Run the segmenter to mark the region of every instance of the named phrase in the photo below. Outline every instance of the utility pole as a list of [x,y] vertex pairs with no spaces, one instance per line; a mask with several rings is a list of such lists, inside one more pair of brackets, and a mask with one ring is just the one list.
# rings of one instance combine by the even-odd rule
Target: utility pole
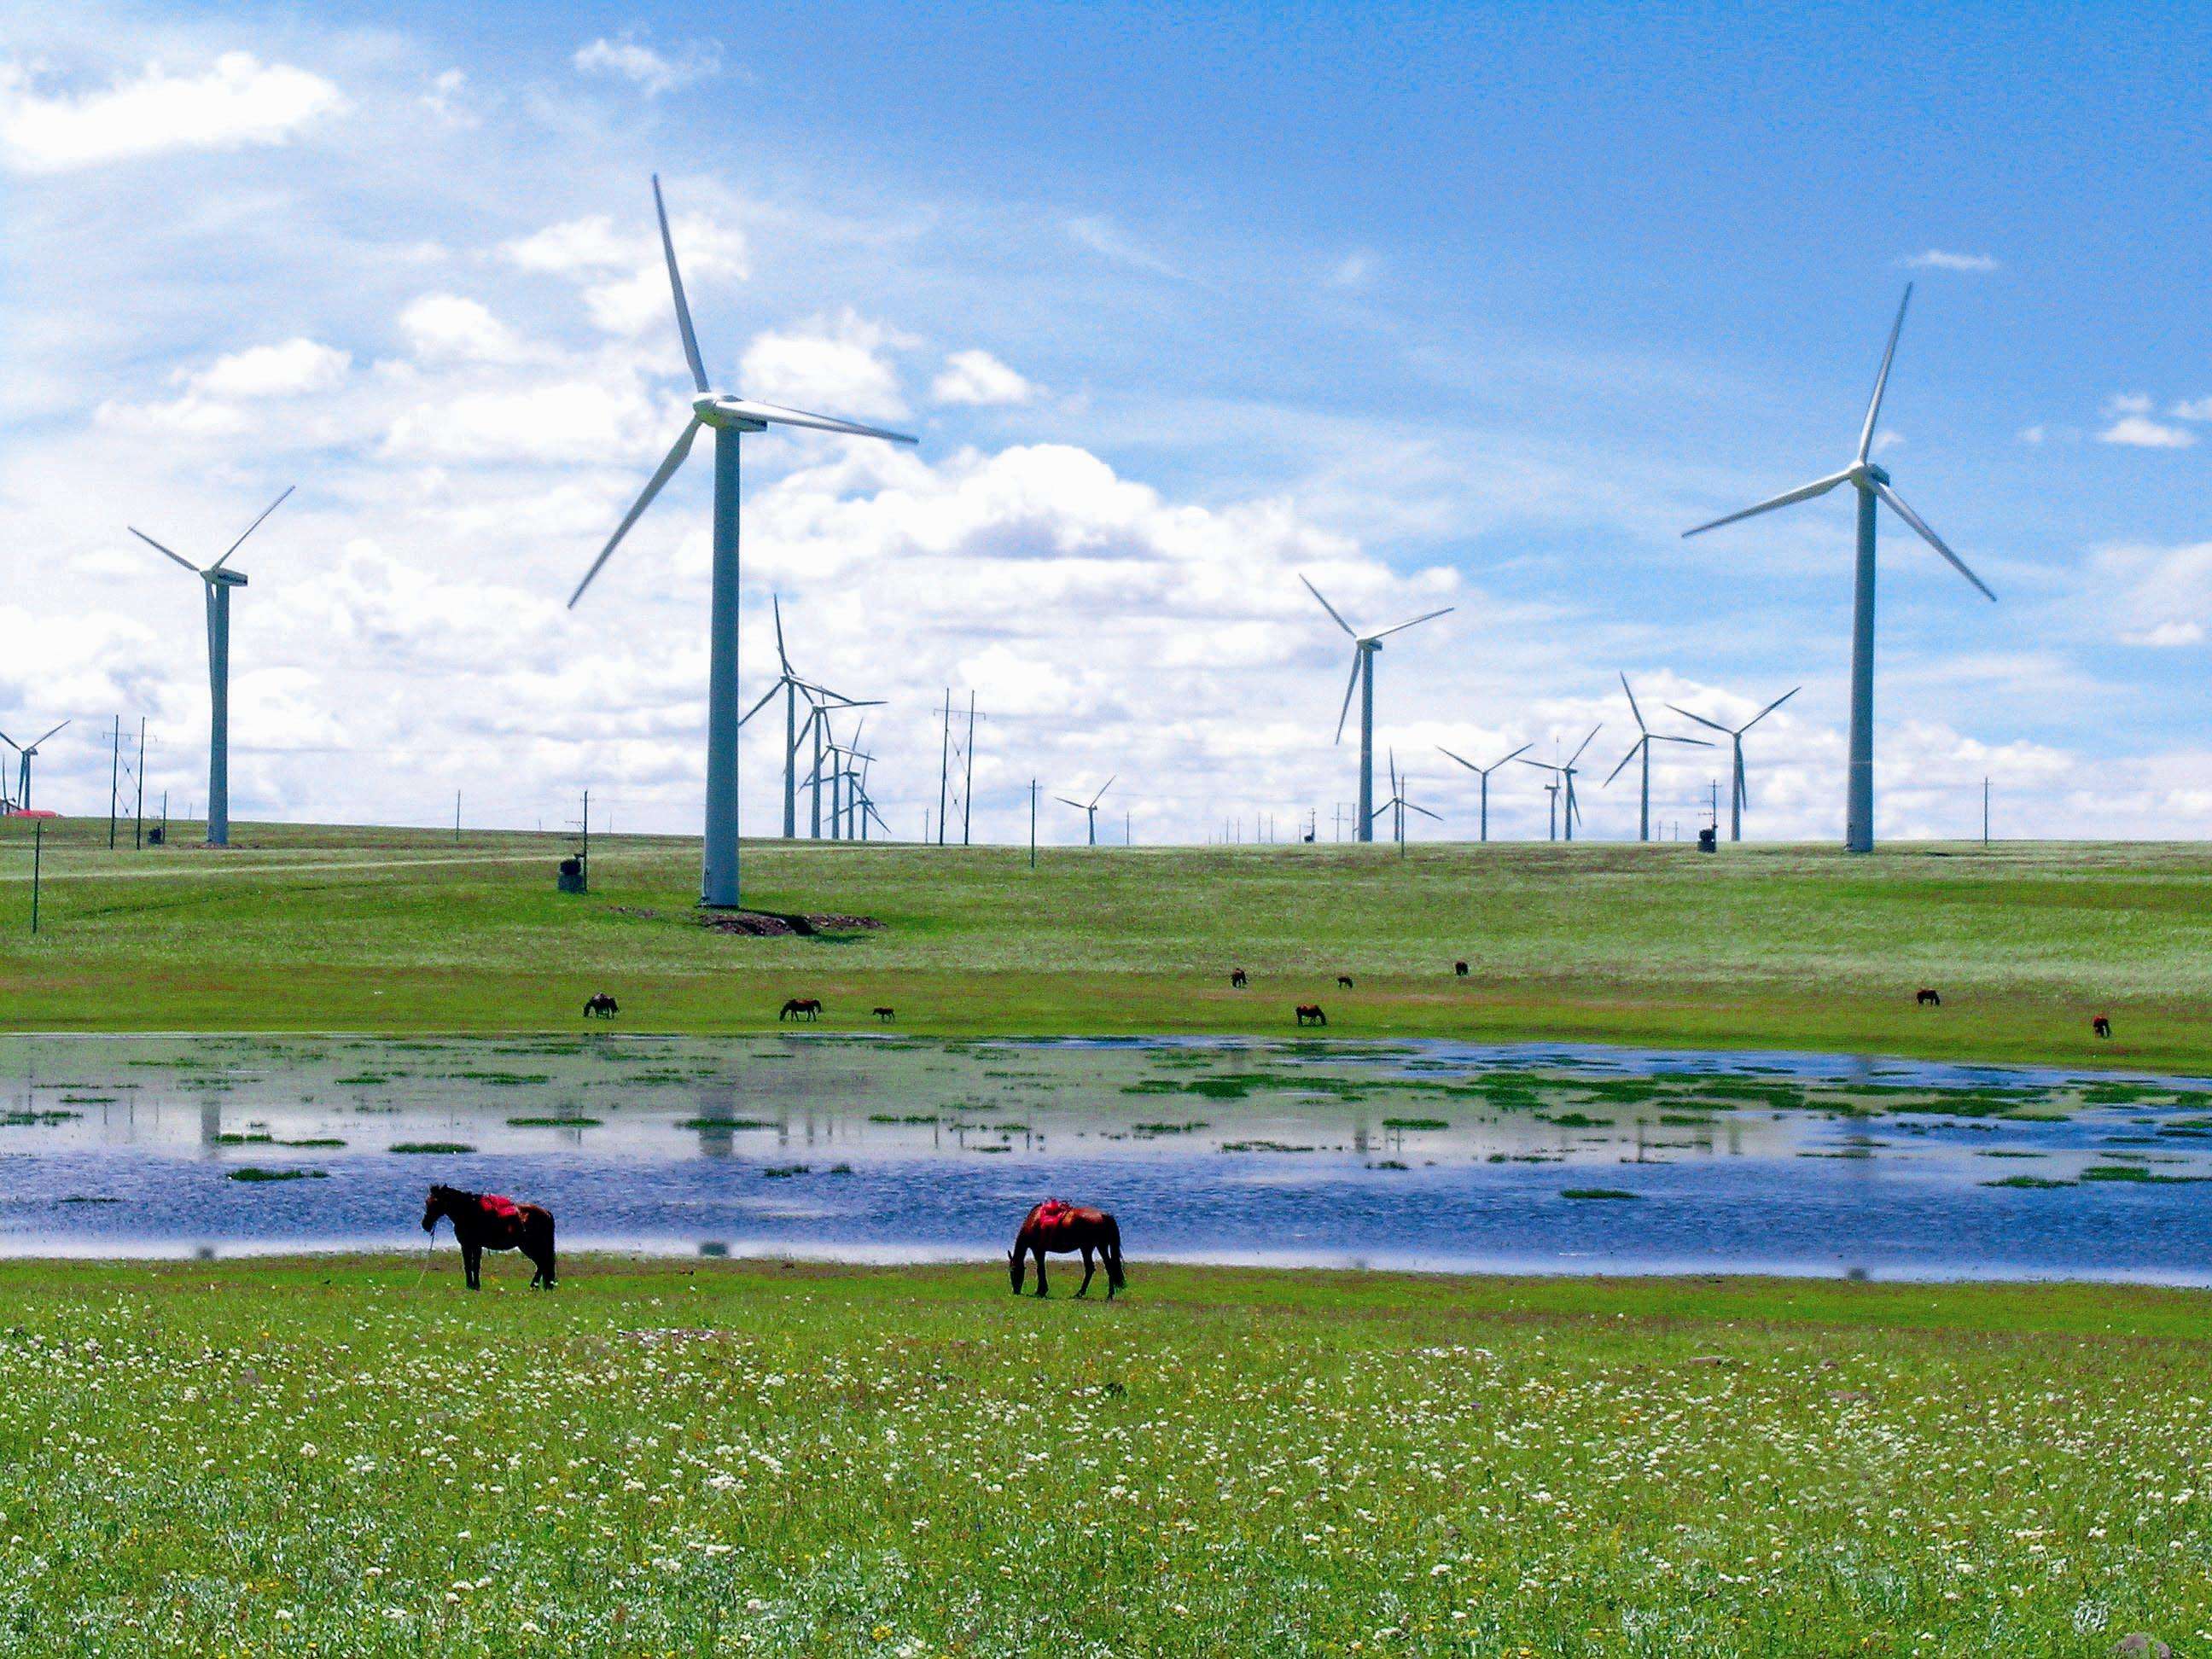
[[1990,837],[1990,779],[1985,775],[1983,786],[1982,842],[1985,851],[1989,848]]
[[118,799],[119,789],[119,762],[120,722],[118,714],[114,717],[111,758],[111,793],[108,831],[108,847],[111,851],[115,848],[117,838]]
[[972,785],[975,716],[975,694],[971,687],[970,703],[969,715],[963,802],[963,847],[969,847],[972,805]]
[[453,837],[455,844],[459,845],[461,836],[461,791],[456,790]]
[[938,810],[938,843],[942,846],[945,841],[949,778],[951,694],[949,685],[945,691],[943,717],[940,767],[940,794]]
[[166,789],[162,792],[161,805],[161,837],[164,847],[167,847],[168,840],[168,811],[167,794]]
[[1030,866],[1033,871],[1036,866],[1036,833],[1039,781],[1033,777],[1030,788]]
[[136,770],[136,801],[134,811],[134,850],[143,850],[143,836],[144,776],[146,719],[142,714]]
[[30,923],[30,931],[34,936],[40,930],[40,903],[42,861],[43,820],[33,820],[34,848]]
[[580,862],[583,874],[587,886],[589,880],[589,844],[590,836],[589,816],[589,791],[587,787],[583,793],[580,815],[581,837]]
[[1133,845],[1133,813],[1125,808],[1125,846]]

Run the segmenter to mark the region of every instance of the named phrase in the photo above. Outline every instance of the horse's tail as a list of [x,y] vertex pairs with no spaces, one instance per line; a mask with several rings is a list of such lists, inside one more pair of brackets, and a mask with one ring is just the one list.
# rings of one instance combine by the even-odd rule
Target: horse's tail
[[1103,1250],[1104,1262],[1110,1288],[1116,1291],[1125,1287],[1126,1280],[1122,1262],[1120,1232],[1117,1221],[1110,1215],[1104,1218],[1105,1238]]

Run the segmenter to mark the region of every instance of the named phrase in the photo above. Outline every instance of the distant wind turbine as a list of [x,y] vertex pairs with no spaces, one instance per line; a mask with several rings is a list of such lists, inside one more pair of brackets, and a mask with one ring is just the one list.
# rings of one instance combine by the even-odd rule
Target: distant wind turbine
[[1097,844],[1096,837],[1096,815],[1099,803],[1118,775],[1110,777],[1087,803],[1066,798],[1056,798],[1060,802],[1085,812],[1088,829],[1088,845],[1094,847]]
[[735,908],[740,902],[738,791],[740,444],[742,434],[781,425],[910,444],[914,437],[836,418],[762,404],[710,389],[683,288],[658,176],[652,180],[658,221],[684,356],[696,391],[689,422],[575,589],[568,605],[574,608],[625,535],[684,463],[701,428],[712,428],[715,438],[708,738],[702,905]]
[[1686,537],[1818,496],[1847,483],[1857,492],[1857,505],[1845,847],[1850,853],[1870,853],[1874,845],[1873,767],[1873,710],[1877,501],[1884,502],[1988,599],[1996,596],[1894,490],[1886,471],[1869,459],[1876,425],[1911,289],[1908,283],[1881,363],[1854,459],[1845,469],[1752,507],[1684,532]]
[[1303,574],[1300,580],[1353,642],[1354,656],[1335,740],[1340,742],[1355,690],[1359,693],[1361,715],[1358,841],[1371,842],[1374,811],[1372,769],[1374,660],[1382,638],[1448,613],[1455,607],[1443,607],[1369,635],[1359,635]]
[[1713,746],[1706,740],[1653,732],[1646,726],[1624,672],[1620,677],[1640,735],[1606,780],[1607,787],[1632,759],[1641,757],[1638,840],[1641,843],[1650,842],[1650,744],[1660,740],[1694,746]]
[[1602,728],[1601,725],[1594,727],[1566,762],[1559,763],[1523,759],[1519,763],[1554,773],[1563,796],[1565,840],[1572,842],[1579,810],[1574,780],[1580,757]]
[[[798,677],[790,665],[781,624],[780,596],[772,596],[779,674],[766,693],[738,720],[742,728],[781,691],[786,697],[786,723],[783,787],[783,837],[795,839],[799,748],[808,731],[815,730],[817,766],[820,745],[817,723],[830,704],[845,708],[877,707],[881,703],[850,698]],[[810,704],[807,721],[799,722],[797,711],[801,697]],[[819,834],[818,801],[813,832]]]
[[1523,754],[1532,744],[1525,744],[1488,768],[1480,766],[1439,745],[1439,751],[1479,776],[1480,781],[1480,840],[1487,842],[1487,793],[1490,774]]
[[230,595],[233,589],[248,585],[246,574],[223,568],[246,539],[296,488],[289,485],[212,565],[203,569],[133,526],[131,532],[204,580],[207,623],[211,705],[207,841],[211,847],[228,845],[229,811],[228,778]]
[[42,744],[68,726],[71,721],[65,720],[28,744],[20,744],[3,732],[0,732],[0,740],[16,750],[19,757],[17,788],[13,810],[28,811],[31,805],[31,788],[33,761]]
[[1743,734],[1803,688],[1796,686],[1760,709],[1741,726],[1730,727],[1672,704],[1666,706],[1692,720],[1730,736],[1733,751],[1733,777],[1731,796],[1730,842],[1741,842],[1741,814],[1748,800],[1742,742]]
[[1394,750],[1388,755],[1389,775],[1392,791],[1391,798],[1382,804],[1381,810],[1392,811],[1394,820],[1394,838],[1402,852],[1406,842],[1405,815],[1409,810],[1441,823],[1439,815],[1413,803],[1409,797],[1410,779],[1401,779],[1395,766]]

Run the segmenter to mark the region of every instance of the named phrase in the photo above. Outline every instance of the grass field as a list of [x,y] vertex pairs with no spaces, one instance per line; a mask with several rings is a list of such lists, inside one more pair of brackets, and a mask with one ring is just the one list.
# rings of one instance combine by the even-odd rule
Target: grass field
[[1020,1655],[1157,1654],[2087,1655],[2142,1628],[2190,1652],[2212,1638],[2212,1487],[2203,1487],[2212,1297],[2087,1286],[1917,1286],[1730,1280],[1488,1280],[1146,1267],[1118,1303],[1014,1300],[993,1267],[898,1272],[755,1264],[575,1261],[551,1297],[525,1291],[512,1258],[494,1258],[484,1294],[468,1297],[449,1247],[428,1279],[412,1259],[0,1266],[1,1648],[43,1653]]
[[[28,935],[28,826],[0,826],[0,1029],[565,1030],[592,989],[614,991],[627,1029],[714,1032],[760,1028],[787,994],[822,996],[830,1025],[868,1026],[871,1006],[896,1006],[902,1030],[938,1033],[1287,1032],[1293,1002],[1322,1002],[1334,1036],[1428,1035],[1858,1049],[1949,1057],[2212,1069],[2212,848],[2146,845],[1902,846],[1858,860],[1824,848],[1743,846],[1707,858],[1682,845],[1541,844],[1327,847],[1045,849],[1034,872],[1022,851],[804,843],[748,848],[748,901],[768,909],[866,914],[889,926],[849,939],[732,939],[695,926],[696,844],[677,839],[599,838],[591,896],[563,898],[552,887],[558,836],[243,825],[237,849],[105,850],[105,825],[65,824],[48,835],[41,934]],[[2089,1037],[2094,1012],[2115,1017],[2114,1042]],[[1942,1011],[1912,1005],[1920,984],[1943,991]],[[1231,965],[1252,973],[1249,993],[1227,988]]]

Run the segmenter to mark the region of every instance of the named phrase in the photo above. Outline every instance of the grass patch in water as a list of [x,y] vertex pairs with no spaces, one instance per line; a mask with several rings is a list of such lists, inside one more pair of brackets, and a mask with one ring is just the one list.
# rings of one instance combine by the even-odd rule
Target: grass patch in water
[[327,1179],[326,1172],[319,1170],[293,1168],[272,1169],[248,1165],[226,1172],[231,1181],[252,1183],[280,1182],[304,1179]]
[[1562,1190],[1560,1195],[1565,1199],[1584,1201],[1634,1201],[1640,1200],[1640,1194],[1626,1190],[1602,1188],[1573,1188]]
[[463,1143],[443,1141],[409,1141],[392,1144],[386,1150],[391,1153],[406,1155],[471,1154],[477,1150],[473,1146]]

